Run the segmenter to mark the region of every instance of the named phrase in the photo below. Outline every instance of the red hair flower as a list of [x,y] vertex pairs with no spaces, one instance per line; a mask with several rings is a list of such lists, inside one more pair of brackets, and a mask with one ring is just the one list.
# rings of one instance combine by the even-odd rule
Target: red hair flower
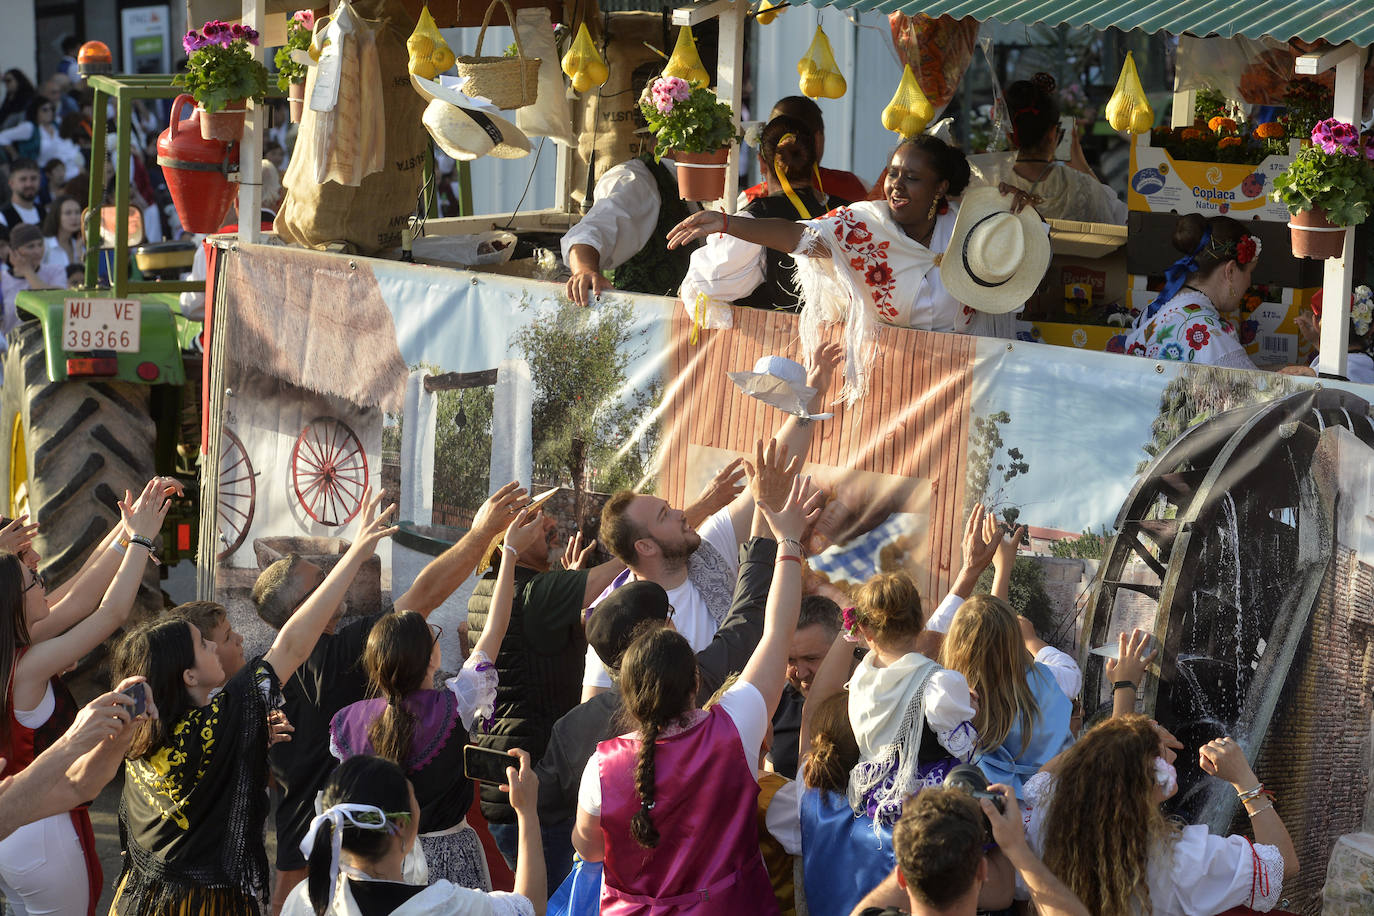
[[1236,250],[1236,260],[1241,265],[1245,265],[1251,262],[1257,257],[1260,251],[1260,245],[1258,241],[1254,236],[1246,235],[1241,238],[1237,243]]

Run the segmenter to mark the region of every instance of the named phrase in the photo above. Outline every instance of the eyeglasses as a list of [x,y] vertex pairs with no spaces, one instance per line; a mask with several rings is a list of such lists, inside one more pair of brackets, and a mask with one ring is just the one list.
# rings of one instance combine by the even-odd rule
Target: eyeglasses
[[37,586],[46,589],[45,580],[42,574],[35,570],[32,574],[32,579],[28,586],[25,587],[24,592],[25,593]]
[[432,632],[434,638],[434,642],[438,643],[443,634],[443,630],[442,626],[434,623],[429,623],[428,625]]
[[671,620],[675,617],[675,607],[669,602],[668,607],[667,615],[666,619]]

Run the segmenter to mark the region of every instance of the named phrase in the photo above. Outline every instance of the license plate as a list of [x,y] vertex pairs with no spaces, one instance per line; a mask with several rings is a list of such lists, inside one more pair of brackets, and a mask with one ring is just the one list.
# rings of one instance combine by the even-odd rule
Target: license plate
[[140,348],[141,308],[136,300],[74,298],[66,300],[64,311],[62,346],[65,351],[87,351],[100,350],[120,352],[137,352]]

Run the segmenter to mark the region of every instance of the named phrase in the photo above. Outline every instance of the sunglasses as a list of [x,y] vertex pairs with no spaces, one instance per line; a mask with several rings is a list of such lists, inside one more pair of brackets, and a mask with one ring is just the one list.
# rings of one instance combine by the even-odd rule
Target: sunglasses
[[45,580],[42,574],[35,570],[32,574],[32,579],[29,585],[24,588],[24,594],[35,587],[40,587],[46,589]]
[[434,641],[437,644],[442,636],[443,632],[442,626],[434,623],[429,623],[428,625],[433,635]]

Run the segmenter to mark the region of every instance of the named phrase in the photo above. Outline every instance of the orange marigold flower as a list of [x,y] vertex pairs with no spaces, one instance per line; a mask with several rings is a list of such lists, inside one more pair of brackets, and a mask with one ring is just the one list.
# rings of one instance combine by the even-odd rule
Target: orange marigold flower
[[1215,116],[1208,121],[1208,128],[1214,132],[1235,132],[1238,126],[1234,120],[1223,116]]
[[1276,139],[1285,137],[1285,130],[1282,124],[1276,121],[1260,123],[1256,128],[1255,132],[1255,136],[1261,139]]
[[1203,132],[1196,128],[1184,128],[1181,133],[1181,139],[1186,140],[1184,141],[1198,139],[1203,136]]
[[1232,136],[1221,138],[1218,143],[1218,148],[1221,149],[1240,146],[1242,142],[1240,138]]

